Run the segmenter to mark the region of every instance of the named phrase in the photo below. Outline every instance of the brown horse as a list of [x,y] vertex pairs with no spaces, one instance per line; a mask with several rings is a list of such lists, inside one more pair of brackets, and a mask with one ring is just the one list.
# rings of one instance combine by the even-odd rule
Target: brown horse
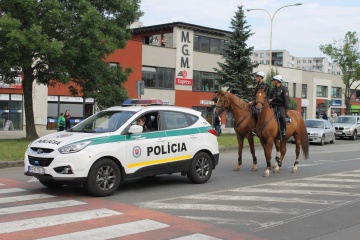
[[233,94],[229,92],[221,91],[217,96],[217,100],[215,112],[216,115],[219,115],[226,110],[231,111],[234,119],[234,129],[236,133],[238,142],[238,162],[233,170],[238,172],[242,163],[242,153],[244,138],[246,137],[249,143],[250,149],[253,159],[253,164],[252,171],[257,171],[257,159],[255,155],[254,141],[252,132],[251,131],[251,125],[252,117],[250,111],[250,105],[240,98]]
[[267,168],[264,174],[265,178],[269,176],[271,168],[271,156],[274,140],[279,139],[280,141],[280,151],[281,155],[279,159],[278,154],[277,156],[274,169],[274,173],[279,171],[286,152],[286,144],[289,138],[293,135],[296,145],[296,150],[295,148],[296,157],[292,173],[297,172],[298,160],[300,152],[300,145],[303,152],[304,158],[308,160],[309,152],[309,144],[307,132],[304,120],[299,112],[294,110],[289,110],[287,115],[291,118],[292,122],[286,125],[286,137],[280,137],[278,122],[277,118],[267,99],[266,94],[267,89],[262,89],[257,92],[255,105],[258,116],[258,120],[256,128],[257,134],[263,147],[267,164]]

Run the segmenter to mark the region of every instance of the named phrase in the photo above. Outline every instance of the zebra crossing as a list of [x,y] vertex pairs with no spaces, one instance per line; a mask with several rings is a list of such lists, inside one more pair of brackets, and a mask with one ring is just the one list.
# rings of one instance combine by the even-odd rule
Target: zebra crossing
[[[329,210],[355,203],[360,201],[360,170],[343,172],[299,179],[283,182],[275,182],[259,185],[226,190],[158,200],[149,202],[142,202],[135,205],[144,208],[163,211],[170,214],[176,213],[184,218],[223,225],[236,225],[243,231],[253,233],[257,232],[304,218]],[[179,214],[180,209],[184,214]]]
[[[203,240],[238,239],[237,234],[201,223],[159,212],[140,208],[133,205],[129,205],[98,198],[83,197],[79,199],[72,199],[68,196],[57,196],[32,190],[26,187],[16,187],[23,184],[6,179],[0,178],[0,240],[22,239],[63,240],[74,239],[87,239],[91,240],[110,239],[154,239],[154,235],[157,239],[186,240],[190,239],[195,240]],[[257,239],[248,236],[246,239]]]

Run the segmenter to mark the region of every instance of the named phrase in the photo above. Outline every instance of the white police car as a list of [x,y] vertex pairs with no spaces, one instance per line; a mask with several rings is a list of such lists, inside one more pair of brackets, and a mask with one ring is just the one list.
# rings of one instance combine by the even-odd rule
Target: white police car
[[[36,177],[46,187],[60,187],[65,184],[83,183],[89,193],[95,196],[107,196],[113,194],[118,189],[120,182],[128,178],[175,173],[180,173],[187,176],[192,183],[204,183],[208,181],[219,160],[219,152],[216,132],[208,122],[202,117],[200,112],[188,108],[160,105],[145,106],[112,107],[95,114],[68,130],[47,135],[36,140],[30,144],[25,154],[25,175]],[[136,124],[136,120],[145,115],[147,129],[143,133],[144,128]]]

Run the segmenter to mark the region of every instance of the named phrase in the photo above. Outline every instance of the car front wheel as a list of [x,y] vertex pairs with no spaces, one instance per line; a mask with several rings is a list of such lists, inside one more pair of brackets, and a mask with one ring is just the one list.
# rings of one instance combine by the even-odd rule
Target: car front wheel
[[334,144],[336,140],[336,137],[334,133],[332,140],[331,139],[330,143]]
[[351,139],[354,140],[358,139],[357,138],[357,132],[355,129],[354,131]]
[[324,134],[321,138],[320,146],[321,144],[321,146],[324,145],[325,141],[325,137]]
[[100,159],[91,167],[86,184],[86,188],[89,193],[95,196],[102,197],[111,195],[116,192],[120,184],[121,173],[119,168],[115,162],[109,159]]
[[192,183],[199,184],[207,182],[210,178],[212,173],[213,165],[210,156],[206,153],[202,152],[197,154],[196,154],[191,163],[190,170],[187,174],[188,179],[189,179]]

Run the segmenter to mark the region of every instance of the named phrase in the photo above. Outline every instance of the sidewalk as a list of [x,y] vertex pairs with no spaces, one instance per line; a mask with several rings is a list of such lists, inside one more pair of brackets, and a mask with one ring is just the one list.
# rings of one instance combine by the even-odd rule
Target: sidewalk
[[[17,161],[9,161],[1,162],[0,160],[0,169],[12,167],[20,167],[24,166],[23,160],[19,160]],[[223,147],[219,148],[220,154],[221,152],[232,151],[237,150],[237,146],[235,147]],[[245,148],[249,145],[244,145],[244,149]]]

